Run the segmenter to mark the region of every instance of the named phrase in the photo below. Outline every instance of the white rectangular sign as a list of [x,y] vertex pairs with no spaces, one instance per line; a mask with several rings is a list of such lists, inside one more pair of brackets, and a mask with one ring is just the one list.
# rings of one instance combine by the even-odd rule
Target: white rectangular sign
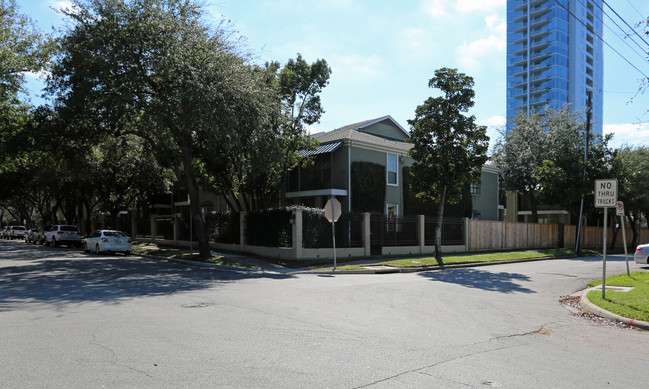
[[594,198],[595,202],[595,207],[600,208],[615,208],[617,203],[617,179],[601,179],[595,181],[595,194]]

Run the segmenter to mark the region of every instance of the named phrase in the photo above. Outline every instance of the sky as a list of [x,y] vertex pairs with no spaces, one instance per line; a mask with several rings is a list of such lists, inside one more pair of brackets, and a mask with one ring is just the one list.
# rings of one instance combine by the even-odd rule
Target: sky
[[[429,97],[439,94],[427,84],[436,69],[444,67],[456,68],[475,79],[475,105],[469,113],[475,115],[478,123],[487,126],[492,145],[505,123],[506,99],[506,0],[294,0],[205,0],[208,21],[227,20],[244,40],[245,48],[252,53],[255,62],[277,61],[283,64],[300,53],[310,63],[324,58],[332,69],[330,81],[321,94],[322,104],[325,110],[320,122],[309,128],[310,132],[328,131],[350,124],[389,115],[408,131],[408,120],[414,118],[415,108]],[[649,90],[643,94],[638,92],[641,80],[649,75],[648,46],[637,38],[645,54],[631,40],[621,38],[622,32],[605,16],[604,41],[621,54],[604,45],[604,133],[614,133],[610,147],[649,146]],[[69,6],[70,2],[51,0],[17,0],[22,13],[29,15],[44,31],[64,27],[63,16],[55,10]],[[649,3],[645,0],[608,0],[608,4],[632,27],[649,17]],[[28,82],[33,104],[39,104],[42,82],[37,75],[29,74]],[[630,31],[609,9],[604,10],[621,26]],[[643,27],[634,29],[643,35]]]

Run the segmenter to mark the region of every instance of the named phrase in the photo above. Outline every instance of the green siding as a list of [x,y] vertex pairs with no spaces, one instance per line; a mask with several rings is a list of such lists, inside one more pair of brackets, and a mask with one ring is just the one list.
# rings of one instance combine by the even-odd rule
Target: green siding
[[386,137],[390,138],[404,141],[408,138],[406,134],[399,128],[395,126],[388,120],[383,121],[361,129],[360,131],[382,137]]
[[485,220],[498,220],[498,175],[494,173],[483,172],[481,173],[480,194],[472,196],[473,210],[480,212],[480,219]]
[[[398,170],[398,186],[386,185],[386,196],[384,206],[385,209],[385,204],[397,204],[399,215],[403,215],[403,194],[402,185],[403,181],[401,176],[402,174],[402,168],[404,165],[402,159],[405,158],[400,158]],[[360,161],[371,162],[386,166],[387,162],[387,153],[385,152],[365,149],[364,148],[352,147],[351,153],[352,155],[352,161]]]

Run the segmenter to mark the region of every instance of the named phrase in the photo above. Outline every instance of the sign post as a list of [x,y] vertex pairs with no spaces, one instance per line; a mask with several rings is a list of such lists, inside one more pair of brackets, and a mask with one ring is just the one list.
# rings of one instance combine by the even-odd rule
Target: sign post
[[603,242],[603,266],[602,289],[602,299],[605,299],[606,279],[606,258],[608,221],[607,214],[608,208],[614,208],[617,204],[617,179],[601,179],[595,180],[594,197],[595,207],[600,208],[604,208],[604,219]]
[[335,223],[341,215],[341,205],[339,201],[332,195],[324,207],[325,215],[328,221],[332,223],[332,234],[333,248],[334,270],[335,270],[337,266],[336,257],[335,230]]
[[627,272],[627,275],[630,276],[627,245],[626,238],[624,216],[624,205],[622,201],[618,201],[616,205],[616,215],[620,216],[620,220],[622,228],[623,236],[623,241],[625,256]]

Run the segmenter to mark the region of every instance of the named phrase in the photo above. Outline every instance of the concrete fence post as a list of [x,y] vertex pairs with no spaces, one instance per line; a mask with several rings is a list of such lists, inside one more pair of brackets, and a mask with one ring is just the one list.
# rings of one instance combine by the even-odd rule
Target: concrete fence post
[[[175,213],[173,216],[172,214],[172,223],[173,239],[176,244],[177,244],[179,234],[180,226],[179,219]],[[190,221],[189,219],[189,223],[192,223],[191,219]]]
[[156,217],[155,215],[151,215],[150,218],[151,232],[151,236],[152,240],[156,240],[157,236],[157,226]]
[[363,214],[362,235],[362,239],[364,250],[364,256],[371,256],[371,230],[370,223],[371,217],[369,212],[364,212]]
[[423,215],[417,215],[417,232],[419,248],[419,252],[420,254],[424,253],[425,239],[425,216]]
[[293,251],[294,259],[301,259],[303,256],[303,214],[302,209],[294,209],[292,217],[292,247]]
[[470,250],[470,236],[471,236],[469,228],[470,228],[469,218],[464,217],[464,229],[465,237],[464,241],[465,247],[465,252],[469,252]]
[[245,211],[241,211],[240,214],[240,247],[242,251],[245,251],[246,241],[246,233],[245,235],[246,227],[246,220],[247,212]]

